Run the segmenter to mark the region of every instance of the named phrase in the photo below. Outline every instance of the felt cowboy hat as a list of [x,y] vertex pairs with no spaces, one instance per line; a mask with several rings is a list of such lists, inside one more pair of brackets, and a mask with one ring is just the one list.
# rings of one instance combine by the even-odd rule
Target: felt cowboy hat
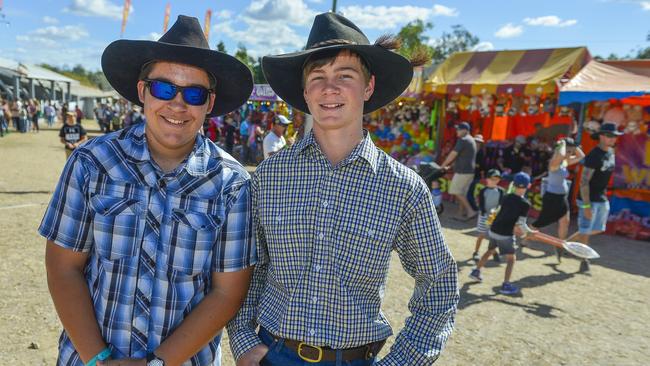
[[344,49],[349,49],[361,56],[368,66],[371,74],[375,76],[375,86],[373,94],[364,105],[364,114],[369,113],[382,107],[397,98],[408,86],[412,80],[413,68],[409,60],[402,56],[377,44],[371,44],[368,39],[358,27],[349,20],[339,14],[328,12],[316,16],[310,32],[305,50],[293,53],[262,57],[262,68],[267,81],[275,92],[285,101],[297,109],[308,113],[309,109],[303,95],[302,78],[302,68],[309,57],[316,53]]
[[144,65],[152,61],[165,61],[186,64],[203,69],[211,75],[217,81],[214,90],[216,96],[214,105],[208,116],[222,115],[235,109],[244,104],[249,97],[253,87],[252,75],[249,68],[237,59],[227,54],[210,49],[197,18],[180,15],[174,24],[158,41],[136,40],[117,40],[108,45],[102,56],[102,69],[108,81],[118,93],[131,102],[143,106],[138,97],[137,84],[140,73]]

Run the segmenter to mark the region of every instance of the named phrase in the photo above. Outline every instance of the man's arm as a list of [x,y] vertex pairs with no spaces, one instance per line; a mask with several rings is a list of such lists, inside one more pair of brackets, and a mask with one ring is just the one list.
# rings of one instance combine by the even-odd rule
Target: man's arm
[[238,311],[247,293],[251,275],[253,269],[249,267],[241,271],[233,272],[212,273],[213,284],[211,290],[198,305],[189,314],[165,341],[156,349],[155,354],[164,360],[166,365],[180,365],[203,348],[226,324]]
[[444,161],[441,167],[448,168],[450,164],[454,162],[458,155],[458,153],[456,150],[452,150]]
[[415,279],[415,288],[409,304],[409,309],[412,315],[406,319],[405,326],[399,333],[388,355],[379,362],[379,366],[424,366],[433,364],[438,357],[453,329],[455,312],[459,297],[457,285],[457,265],[443,239],[441,228],[431,196],[423,185],[413,196],[410,212],[400,226],[395,246],[405,271]]
[[45,259],[48,287],[57,313],[66,332],[82,360],[86,363],[105,348],[106,344],[103,339],[96,319],[90,293],[84,275],[84,269],[89,253],[77,252],[61,247],[48,239],[47,243]]
[[590,197],[590,189],[589,184],[592,177],[594,173],[594,169],[584,166],[581,177],[580,186],[580,190],[584,213],[586,218],[590,220],[592,215],[591,216]]

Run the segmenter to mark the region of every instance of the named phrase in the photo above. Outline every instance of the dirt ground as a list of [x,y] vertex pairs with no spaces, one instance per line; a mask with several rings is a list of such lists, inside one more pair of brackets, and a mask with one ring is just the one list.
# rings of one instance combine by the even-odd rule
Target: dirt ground
[[[593,261],[591,275],[577,274],[579,263],[574,259],[565,259],[559,266],[549,246],[533,244],[519,253],[513,276],[513,281],[523,289],[519,296],[502,296],[496,291],[502,280],[504,265],[491,264],[483,271],[484,283],[474,283],[467,277],[473,263],[469,260],[475,240],[472,225],[448,220],[455,209],[449,208],[442,219],[446,240],[459,264],[459,283],[461,295],[455,330],[437,364],[442,365],[642,365],[650,363],[650,305],[650,243],[634,241],[618,237],[602,236],[595,239],[593,245],[603,258]],[[64,163],[65,156],[55,130],[44,130],[39,133],[22,134],[14,133],[0,139],[0,313],[0,365],[54,365],[57,352],[57,342],[61,328],[47,289],[44,267],[44,241],[36,231]],[[413,281],[402,269],[398,259],[394,257],[383,308],[397,331],[401,328],[408,313],[407,303],[412,291]],[[226,340],[224,344],[224,365],[234,365]]]

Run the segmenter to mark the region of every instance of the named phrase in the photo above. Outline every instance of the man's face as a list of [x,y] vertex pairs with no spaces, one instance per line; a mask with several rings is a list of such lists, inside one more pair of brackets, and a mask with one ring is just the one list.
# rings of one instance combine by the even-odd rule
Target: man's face
[[307,75],[305,80],[304,95],[305,100],[314,119],[314,129],[331,130],[338,129],[358,123],[360,128],[361,126],[364,104],[371,96],[374,90],[374,76],[371,77],[367,85],[361,68],[361,62],[358,57],[347,52],[342,52],[337,57],[334,62],[315,69]]
[[279,136],[283,136],[286,130],[287,130],[287,126],[283,124],[279,123],[275,123],[273,126],[273,130],[276,135]]
[[463,137],[469,132],[465,129],[456,129],[456,134],[458,138]]
[[604,146],[609,148],[615,146],[617,140],[617,136],[610,134],[601,134],[600,137],[600,142],[605,145]]
[[[137,85],[140,100],[144,105],[143,111],[146,118],[146,134],[149,144],[161,152],[173,152],[186,149],[191,152],[197,133],[202,126],[207,113],[212,110],[215,98],[214,92],[210,94],[205,104],[200,106],[193,106],[186,103],[180,92],[171,100],[167,101],[155,98],[150,92],[145,82],[141,80]],[[209,89],[209,80],[207,72],[202,69],[188,65],[168,62],[156,62],[147,78],[153,80],[161,80],[173,83],[178,86],[202,86]]]

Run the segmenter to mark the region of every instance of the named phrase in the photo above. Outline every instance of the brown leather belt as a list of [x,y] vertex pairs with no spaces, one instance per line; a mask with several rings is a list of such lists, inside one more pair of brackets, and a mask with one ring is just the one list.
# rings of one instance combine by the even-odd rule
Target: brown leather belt
[[316,346],[310,345],[303,342],[275,337],[278,340],[282,340],[284,345],[288,348],[296,352],[299,357],[305,361],[313,363],[324,361],[337,361],[337,352],[341,352],[342,360],[343,361],[361,360],[359,359],[367,360],[371,359],[377,355],[385,343],[385,340],[375,342],[362,346],[354,348],[336,350],[328,347]]

